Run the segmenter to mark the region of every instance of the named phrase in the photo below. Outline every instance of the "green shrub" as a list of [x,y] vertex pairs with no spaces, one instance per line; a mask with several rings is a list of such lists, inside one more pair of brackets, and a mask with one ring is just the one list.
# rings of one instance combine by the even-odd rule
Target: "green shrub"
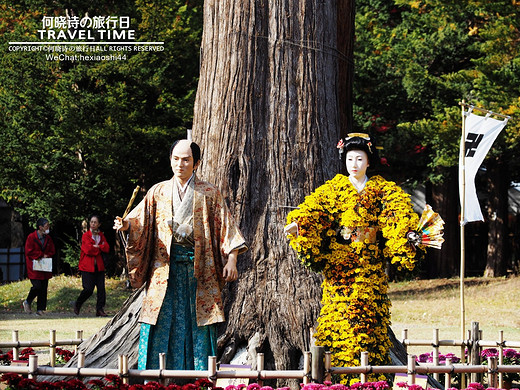
[[78,241],[73,237],[69,235],[66,235],[66,240],[62,240],[63,244],[62,253],[62,258],[63,262],[67,263],[72,267],[77,269],[79,263],[81,247]]

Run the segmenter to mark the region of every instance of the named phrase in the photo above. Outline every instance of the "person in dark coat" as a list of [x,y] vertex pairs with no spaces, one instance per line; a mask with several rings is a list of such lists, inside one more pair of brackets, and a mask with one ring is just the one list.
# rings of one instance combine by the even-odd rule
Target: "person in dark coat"
[[33,260],[40,260],[43,258],[52,258],[55,253],[55,247],[52,239],[49,235],[49,221],[45,218],[39,218],[36,225],[36,230],[28,235],[25,245],[25,254],[27,271],[27,275],[31,282],[32,286],[26,299],[22,303],[25,312],[31,313],[31,303],[37,297],[37,309],[36,314],[41,316],[45,312],[47,304],[47,299],[48,281],[52,276],[52,272],[37,271],[33,269]]
[[101,225],[98,215],[94,215],[89,218],[89,230],[83,234],[82,239],[80,259],[78,267],[82,275],[82,283],[83,289],[73,306],[74,314],[79,315],[81,307],[86,300],[92,295],[95,287],[97,288],[96,316],[105,317],[108,315],[104,312],[104,307],[106,302],[105,281],[105,267],[103,257],[103,253],[109,253],[109,245],[103,233],[99,229]]

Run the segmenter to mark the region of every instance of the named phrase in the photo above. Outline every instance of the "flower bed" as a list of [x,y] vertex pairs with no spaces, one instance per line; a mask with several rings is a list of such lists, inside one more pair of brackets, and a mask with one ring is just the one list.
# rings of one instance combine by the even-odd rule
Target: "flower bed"
[[[13,354],[12,350],[6,353],[2,353],[1,349],[0,351],[0,365],[9,365],[12,363],[13,359]],[[33,348],[27,347],[29,348],[25,348],[19,352],[19,360],[23,360],[28,361],[30,355],[35,355],[35,352]]]
[[[248,385],[228,386],[225,388],[215,387],[212,382],[206,379],[200,379],[193,383],[186,384],[181,386],[175,384],[163,385],[157,382],[149,382],[146,384],[134,384],[132,385],[124,384],[122,379],[116,375],[108,375],[102,380],[91,380],[86,384],[77,379],[74,379],[55,382],[37,381],[25,378],[18,374],[10,373],[6,373],[0,378],[0,382],[7,384],[6,390],[50,390],[61,389],[80,390],[84,389],[99,390],[275,390],[274,388],[267,386],[261,386],[256,383]],[[328,382],[322,384],[314,383],[300,385],[301,390],[390,390],[389,384],[385,381],[376,382],[356,383],[351,385],[335,384]],[[410,385],[404,382],[399,382],[394,387],[405,390],[425,390],[419,385]],[[470,383],[466,390],[484,390],[486,389],[481,383]],[[278,390],[290,390],[289,386],[275,389]],[[458,390],[453,387],[446,390]],[[487,390],[495,390],[495,388],[487,388]]]
[[[503,349],[503,365],[520,365],[520,353],[513,349]],[[489,348],[485,349],[481,352],[482,364],[488,364],[489,357],[494,357],[499,358],[499,350],[495,348]],[[504,373],[504,379],[511,381],[516,381],[520,380],[520,374],[516,373]]]
[[[57,347],[56,350],[56,364],[62,365],[66,363],[71,359],[75,352]],[[0,365],[10,365],[13,360],[13,354],[12,350],[4,354],[0,349]],[[20,351],[18,360],[28,361],[30,355],[35,355],[36,353],[34,349],[29,347]]]

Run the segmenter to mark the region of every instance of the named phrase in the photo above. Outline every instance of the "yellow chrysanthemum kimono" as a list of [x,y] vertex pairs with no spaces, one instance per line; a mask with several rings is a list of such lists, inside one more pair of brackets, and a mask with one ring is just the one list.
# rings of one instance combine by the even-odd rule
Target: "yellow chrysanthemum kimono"
[[[390,324],[390,302],[387,295],[388,282],[385,270],[388,259],[400,268],[414,269],[416,250],[407,242],[406,233],[417,227],[419,217],[413,210],[409,195],[393,182],[387,181],[380,176],[372,177],[359,194],[346,175],[337,175],[306,198],[299,208],[288,214],[287,223],[297,222],[299,229],[298,237],[289,235],[291,245],[297,252],[303,264],[313,270],[324,274],[322,307],[315,336],[317,344],[332,352],[332,366],[338,367],[359,365],[361,352],[368,351],[370,365],[386,365],[390,363],[389,352],[391,345],[387,331]],[[380,380],[385,378],[372,373],[369,380]],[[343,377],[342,382],[358,379]]]

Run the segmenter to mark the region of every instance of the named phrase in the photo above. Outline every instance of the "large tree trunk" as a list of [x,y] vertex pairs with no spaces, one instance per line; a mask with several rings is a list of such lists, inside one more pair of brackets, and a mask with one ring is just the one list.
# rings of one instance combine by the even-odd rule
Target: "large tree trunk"
[[[345,137],[347,133],[353,129],[353,107],[352,103],[354,75],[354,63],[355,21],[355,4],[354,0],[338,0],[337,7],[337,46],[339,59],[338,60],[338,100],[341,137]],[[341,168],[346,172],[346,167]]]
[[339,163],[335,146],[340,136],[339,127],[337,83],[338,73],[338,54],[336,50],[336,2],[259,0],[246,2],[215,0],[205,1],[201,72],[195,107],[194,138],[204,148],[202,177],[218,186],[223,193],[248,242],[250,250],[239,259],[240,280],[230,287],[227,299],[228,319],[218,346],[246,346],[256,333],[256,349],[265,353],[268,361],[275,361],[277,370],[293,368],[311,344],[311,331],[320,309],[320,276],[303,269],[282,233],[286,214],[318,186],[338,173]]
[[495,157],[489,159],[486,165],[488,173],[487,178],[489,200],[488,198],[487,216],[489,221],[487,259],[484,276],[489,277],[493,277],[502,276],[506,274],[508,263],[507,249],[508,241],[508,203],[509,205],[508,193],[510,182],[509,178],[508,165],[499,157]]
[[[226,291],[227,321],[221,329],[222,335],[219,339],[219,351],[225,351],[220,361],[227,362],[238,348],[248,346],[250,354],[265,352],[267,368],[295,369],[302,355],[312,344],[312,329],[320,310],[321,276],[304,270],[282,234],[286,214],[318,186],[334,176],[340,168],[336,145],[341,133],[341,123],[348,123],[348,113],[340,118],[339,80],[349,80],[347,70],[340,78],[338,62],[350,57],[338,52],[336,23],[338,19],[336,2],[259,0],[240,3],[214,0],[205,2],[201,72],[195,107],[193,139],[203,147],[202,177],[218,186],[223,193],[249,244],[250,250],[239,258],[240,279]],[[341,2],[341,6],[350,10],[343,23],[353,22],[353,1]],[[343,46],[352,48],[348,38]]]

